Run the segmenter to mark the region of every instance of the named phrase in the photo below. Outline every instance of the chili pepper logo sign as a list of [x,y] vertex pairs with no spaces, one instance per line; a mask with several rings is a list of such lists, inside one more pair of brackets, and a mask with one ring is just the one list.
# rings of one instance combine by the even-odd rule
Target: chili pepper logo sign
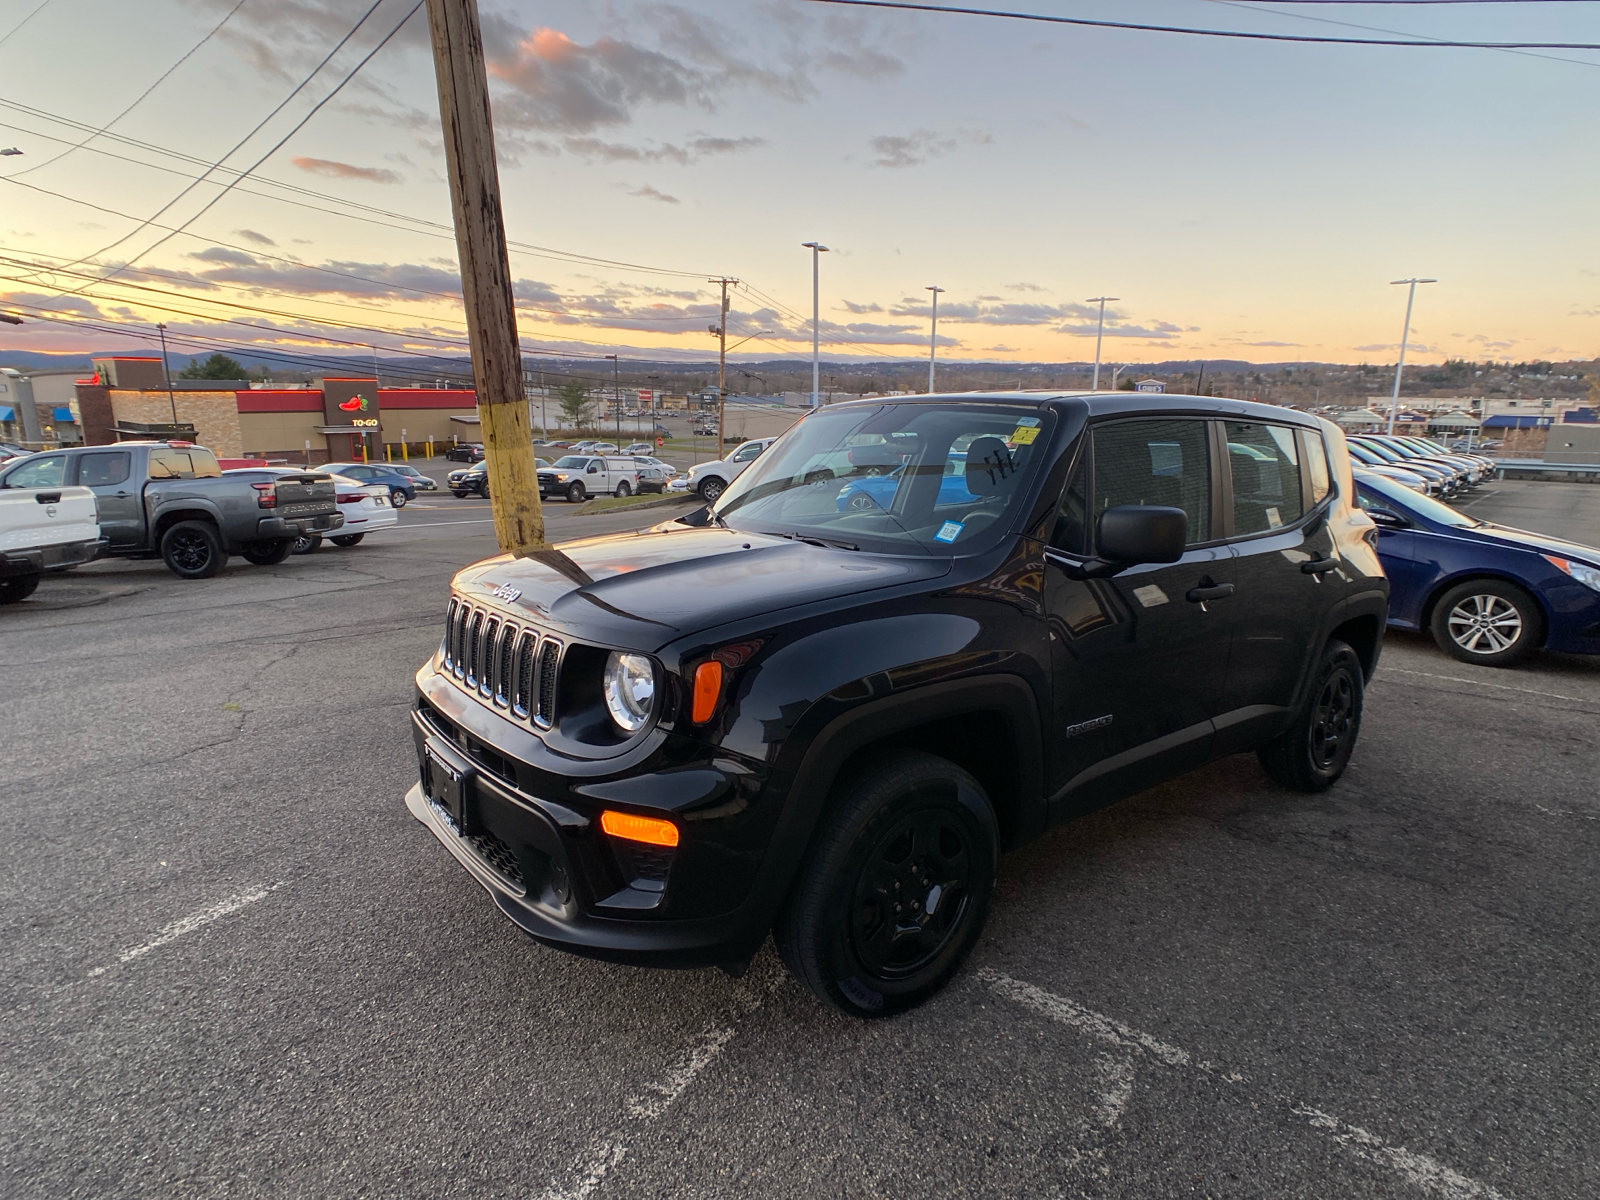
[[341,403],[337,406],[343,411],[351,412],[360,411],[367,411],[369,404],[367,399],[356,395],[349,400]]

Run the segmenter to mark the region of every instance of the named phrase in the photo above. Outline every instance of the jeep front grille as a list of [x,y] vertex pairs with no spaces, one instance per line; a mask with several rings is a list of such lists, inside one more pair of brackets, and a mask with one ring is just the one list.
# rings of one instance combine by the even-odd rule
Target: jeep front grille
[[447,612],[446,627],[442,644],[443,673],[457,681],[464,689],[496,707],[509,710],[512,719],[531,722],[539,728],[549,728],[554,722],[562,642],[530,627],[522,626],[492,611],[452,597]]

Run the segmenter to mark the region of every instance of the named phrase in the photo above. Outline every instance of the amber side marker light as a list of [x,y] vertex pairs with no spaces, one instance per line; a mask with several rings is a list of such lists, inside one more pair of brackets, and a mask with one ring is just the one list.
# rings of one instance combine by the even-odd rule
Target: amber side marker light
[[601,813],[601,828],[609,835],[627,840],[665,847],[676,847],[679,843],[679,831],[673,823],[667,820],[607,810]]
[[720,695],[723,668],[720,662],[712,660],[700,664],[695,673],[691,714],[693,723],[706,723],[713,715]]

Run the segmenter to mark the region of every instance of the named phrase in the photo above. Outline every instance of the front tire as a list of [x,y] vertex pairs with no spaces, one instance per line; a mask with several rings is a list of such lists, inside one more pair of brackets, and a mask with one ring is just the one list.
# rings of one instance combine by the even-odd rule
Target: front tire
[[39,584],[41,577],[39,573],[0,578],[0,604],[11,604],[20,602],[32,594]]
[[250,542],[242,550],[243,557],[254,565],[269,566],[283,562],[289,555],[294,543],[293,539],[282,539],[278,540]]
[[1315,671],[1306,701],[1285,733],[1258,750],[1258,760],[1269,777],[1282,786],[1307,793],[1326,791],[1342,775],[1350,760],[1359,732],[1364,702],[1364,676],[1358,656],[1348,644],[1335,640],[1328,643]]
[[177,522],[166,530],[161,539],[160,552],[165,564],[171,572],[183,579],[197,579],[213,577],[221,571],[226,561],[226,555],[216,528],[206,521],[191,520]]
[[344,535],[338,535],[332,536],[330,540],[337,546],[348,548],[359,544],[363,539],[365,535],[364,531],[359,533]]
[[567,488],[566,497],[569,503],[577,504],[583,502],[585,498],[585,490],[584,485],[580,482],[574,482]]
[[308,534],[294,540],[291,550],[292,554],[299,555],[310,554],[319,549],[322,541],[321,536],[316,534]]
[[1482,579],[1467,582],[1449,590],[1435,603],[1430,624],[1436,645],[1460,661],[1493,667],[1509,667],[1524,657],[1543,641],[1543,614],[1537,602],[1525,590],[1500,580]]
[[837,804],[831,810],[774,931],[779,952],[787,968],[827,1004],[847,1014],[865,1018],[889,1016],[920,1004],[942,988],[959,968],[983,929],[998,869],[999,833],[994,813],[979,782],[951,762],[920,751],[896,751],[847,782]]
[[700,482],[697,489],[700,496],[707,504],[714,503],[726,489],[726,483],[720,477],[710,476]]

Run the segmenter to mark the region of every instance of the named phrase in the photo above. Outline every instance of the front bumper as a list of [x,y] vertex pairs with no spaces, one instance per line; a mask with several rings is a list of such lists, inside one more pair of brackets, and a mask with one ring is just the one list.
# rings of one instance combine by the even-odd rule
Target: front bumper
[[404,797],[408,809],[453,855],[510,920],[541,943],[581,955],[644,966],[701,967],[746,960],[765,938],[772,917],[755,894],[733,910],[713,917],[671,919],[660,916],[669,887],[679,887],[673,853],[633,843],[617,843],[599,831],[596,820],[565,805],[533,795],[484,770],[458,750],[424,714],[413,709],[413,732],[422,776]]
[[38,574],[46,571],[63,570],[92,561],[104,552],[108,544],[107,539],[99,538],[6,552],[0,556],[0,577]]

